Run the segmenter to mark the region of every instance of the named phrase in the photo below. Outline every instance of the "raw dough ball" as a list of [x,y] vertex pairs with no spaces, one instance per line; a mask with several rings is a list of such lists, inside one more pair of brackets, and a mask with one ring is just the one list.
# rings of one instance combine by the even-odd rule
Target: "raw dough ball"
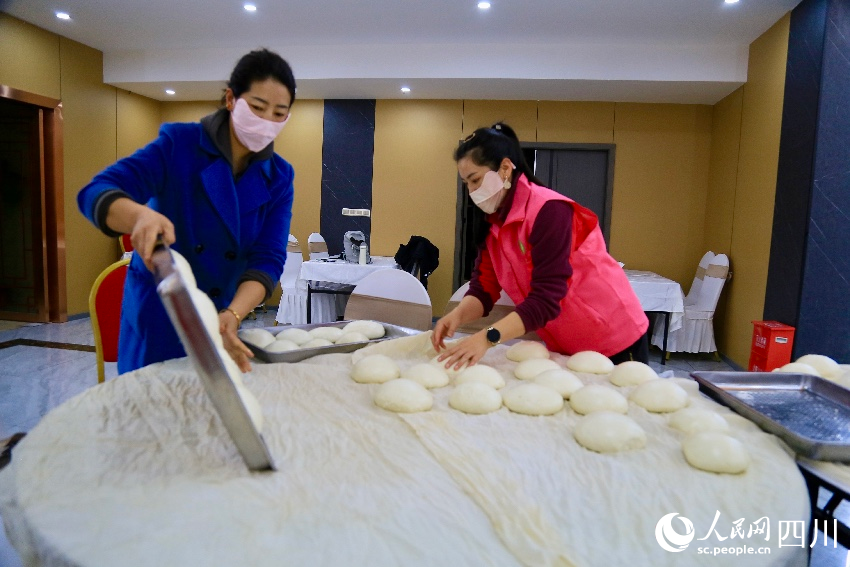
[[664,379],[660,379],[647,382],[639,386],[630,394],[629,399],[630,400],[648,411],[658,413],[663,413],[675,411],[683,408],[688,405],[689,400],[687,392],[681,387],[675,383]]
[[694,380],[690,378],[678,377],[667,378],[667,380],[678,385],[683,389],[690,395],[699,395],[699,383]]
[[590,384],[572,393],[569,402],[572,409],[578,413],[584,415],[601,411],[607,411],[625,414],[628,410],[628,402],[626,398],[616,390],[605,386],[594,384]]
[[736,474],[746,471],[750,462],[750,456],[742,443],[727,435],[717,432],[702,432],[690,436],[683,441],[682,447],[685,458],[692,467],[710,472]]
[[440,354],[431,359],[430,363],[435,365],[445,371],[450,378],[454,378],[464,371],[468,366],[466,365],[462,366],[459,370],[455,370],[454,365],[448,368],[445,367],[446,361],[439,361],[437,360],[440,355]]
[[220,331],[220,324],[218,314],[212,301],[206,293],[196,288],[190,288],[189,293],[192,301],[202,321],[204,326],[213,342],[217,346],[223,346],[223,340]]
[[729,424],[721,415],[711,410],[698,408],[686,408],[677,411],[671,414],[668,422],[670,426],[687,434],[709,431],[724,432],[729,431]]
[[223,363],[228,376],[234,384],[244,386],[242,379],[242,373],[235,361],[231,357],[227,351],[222,347],[217,347],[217,352]]
[[809,354],[798,358],[795,362],[809,365],[813,367],[819,372],[820,376],[831,380],[842,375],[843,371],[837,362],[829,357],[823,355]]
[[276,340],[287,340],[292,342],[299,346],[304,344],[314,338],[308,331],[298,328],[291,328],[280,331],[276,336]]
[[559,392],[564,399],[569,399],[574,392],[582,388],[584,385],[580,379],[572,373],[566,370],[559,368],[544,371],[533,378],[533,382],[545,386],[549,387]]
[[364,357],[357,362],[352,369],[351,376],[353,380],[359,383],[383,383],[398,378],[401,374],[398,366],[395,361],[385,355],[379,354],[372,354]]
[[792,373],[799,373],[817,376],[821,376],[817,369],[808,364],[797,362],[793,362],[784,365],[781,367],[774,369],[773,372]]
[[625,361],[615,366],[609,378],[610,382],[615,385],[620,387],[635,386],[654,379],[658,378],[657,373],[648,365],[642,362],[636,361]]
[[502,405],[502,398],[498,391],[485,383],[476,381],[471,381],[458,385],[452,392],[449,399],[449,405],[453,408],[468,414],[483,414],[490,413],[499,409]]
[[361,342],[368,342],[369,338],[365,335],[359,332],[346,332],[338,338],[335,342],[335,344],[345,344]]
[[551,415],[563,409],[564,401],[561,394],[551,388],[533,383],[525,383],[511,389],[503,394],[503,400],[506,407],[514,412],[529,415]]
[[412,380],[400,378],[382,384],[376,391],[374,399],[375,404],[384,409],[395,412],[410,413],[430,410],[433,403],[433,395],[422,385]]
[[185,257],[173,249],[170,249],[174,265],[181,276],[185,284],[190,289],[194,289],[198,287],[191,267]]
[[401,375],[402,378],[413,380],[428,389],[444,387],[449,383],[449,377],[445,370],[433,364],[427,363],[419,363],[404,370]]
[[549,351],[543,343],[532,341],[521,341],[508,348],[506,355],[508,360],[519,362],[530,359],[545,359],[549,358]]
[[278,339],[267,345],[264,349],[268,352],[275,353],[279,353],[297,350],[299,350],[299,345],[290,340],[284,339]]
[[567,368],[576,372],[583,372],[597,374],[606,374],[612,372],[614,365],[612,361],[600,353],[593,351],[583,351],[574,354],[568,360],[566,364]]
[[245,408],[251,420],[258,432],[262,432],[263,422],[263,416],[261,407],[256,397],[243,385],[236,384],[236,389]]
[[514,375],[521,380],[529,380],[548,370],[553,370],[562,368],[556,362],[547,358],[548,359],[533,358],[535,359],[528,359],[517,364],[514,370]]
[[459,373],[455,381],[456,386],[462,384],[469,382],[481,382],[486,384],[495,389],[499,389],[505,387],[505,381],[502,375],[494,368],[481,364],[477,364],[472,366],[466,367],[463,371]]
[[307,332],[314,338],[318,338],[325,339],[331,342],[335,342],[344,334],[341,328],[335,327],[315,327]]
[[301,348],[315,348],[329,346],[333,344],[331,341],[323,338],[314,338],[301,345]]
[[343,333],[359,332],[365,335],[370,339],[375,339],[383,337],[385,334],[385,327],[380,323],[375,321],[361,320],[353,321],[343,327]]
[[238,331],[238,336],[243,342],[247,342],[259,348],[264,348],[275,340],[275,338],[273,334],[266,330],[261,328],[251,328]]
[[647,439],[645,431],[632,419],[622,414],[606,411],[601,411],[582,418],[574,429],[574,437],[579,444],[588,449],[601,453],[612,453],[643,448],[646,444]]

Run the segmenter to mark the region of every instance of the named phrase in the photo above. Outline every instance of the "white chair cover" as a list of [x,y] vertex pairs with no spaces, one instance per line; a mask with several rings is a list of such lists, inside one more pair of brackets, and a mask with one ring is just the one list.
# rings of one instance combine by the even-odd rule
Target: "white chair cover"
[[425,288],[417,278],[401,270],[382,270],[368,275],[357,284],[349,298],[345,311],[345,319],[350,320],[364,319],[375,320],[424,331],[432,329],[432,318],[431,301]]
[[714,259],[715,255],[712,251],[707,251],[700,261],[692,284],[684,301],[685,305],[691,305],[695,303],[705,276],[706,271],[710,262]]
[[[500,297],[496,302],[490,313],[486,316],[474,321],[472,321],[458,328],[458,332],[473,334],[481,330],[489,327],[515,310],[516,306],[510,297],[502,289]],[[466,294],[469,288],[469,282],[466,282],[453,293],[446,306],[444,314],[447,314],[457,306]],[[540,340],[539,336],[534,332],[530,332],[518,338],[528,340]]]
[[[729,259],[724,253],[715,256],[707,265],[703,279],[696,296],[692,298],[692,303],[685,303],[681,329],[669,332],[667,348],[668,352],[709,353],[717,351],[713,327],[713,317],[721,293],[729,272]],[[661,348],[663,341],[663,324],[660,318],[656,322],[652,338],[652,344]]]
[[326,241],[322,235],[314,232],[309,235],[308,240],[309,259],[312,260],[320,259],[329,257],[328,249]]
[[278,310],[275,320],[281,324],[306,324],[306,289],[299,289],[296,284],[303,260],[303,255],[297,239],[290,233],[287,249],[287,257],[280,280],[282,293]]

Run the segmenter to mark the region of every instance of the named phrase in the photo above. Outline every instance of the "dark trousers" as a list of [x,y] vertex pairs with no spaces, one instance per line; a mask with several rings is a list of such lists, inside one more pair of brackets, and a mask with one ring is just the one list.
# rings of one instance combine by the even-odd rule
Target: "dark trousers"
[[631,360],[642,362],[648,365],[649,359],[649,338],[648,340],[649,329],[632,345],[626,349],[616,354],[609,357],[611,361],[615,364]]

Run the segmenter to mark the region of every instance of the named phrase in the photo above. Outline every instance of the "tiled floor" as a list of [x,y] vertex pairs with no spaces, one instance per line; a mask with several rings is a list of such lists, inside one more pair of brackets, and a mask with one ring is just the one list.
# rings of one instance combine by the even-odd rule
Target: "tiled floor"
[[[26,432],[32,429],[47,412],[72,397],[97,384],[96,362],[93,335],[89,318],[84,318],[61,324],[15,325],[0,321],[0,441],[18,432]],[[733,370],[728,364],[705,355],[673,355],[664,366],[660,364],[660,353],[656,350],[651,353],[650,364],[658,373],[679,376],[688,376],[690,372],[698,370]],[[816,546],[810,563],[814,567],[849,567],[848,551],[840,547],[833,549],[831,540],[828,547]],[[4,531],[0,536],[0,567],[20,567],[22,562],[6,539]],[[257,319],[244,321],[246,327],[273,327],[275,311],[271,310],[266,313],[258,313]],[[838,509],[846,524],[850,521],[850,504],[845,503]],[[106,363],[106,380],[114,378],[117,373],[115,363]],[[828,493],[822,493],[820,499],[828,498]]]

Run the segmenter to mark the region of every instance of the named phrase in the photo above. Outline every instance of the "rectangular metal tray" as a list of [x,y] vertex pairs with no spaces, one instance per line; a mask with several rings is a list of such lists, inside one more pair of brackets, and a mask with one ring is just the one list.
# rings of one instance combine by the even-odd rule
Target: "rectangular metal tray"
[[174,265],[168,246],[160,245],[154,251],[152,260],[157,291],[186,352],[198,374],[208,397],[248,468],[253,471],[275,470],[274,463],[262,436],[253,423],[230,375],[191,298],[188,285]]
[[700,372],[690,374],[699,382],[702,391],[757,424],[764,430],[781,438],[798,454],[816,460],[850,462],[850,391],[832,382],[813,375],[770,372]]
[[[383,325],[386,333],[384,337],[367,341],[303,349],[278,353],[270,352],[249,343],[245,343],[252,351],[257,359],[265,362],[274,363],[284,362],[289,363],[299,362],[318,355],[334,353],[349,353],[374,343],[390,339],[416,335],[423,331],[382,322],[378,322]],[[295,328],[308,330],[319,327],[337,327],[341,328],[352,321],[347,321],[301,325],[292,325],[272,327],[265,327],[265,329],[275,335],[285,330]]]

